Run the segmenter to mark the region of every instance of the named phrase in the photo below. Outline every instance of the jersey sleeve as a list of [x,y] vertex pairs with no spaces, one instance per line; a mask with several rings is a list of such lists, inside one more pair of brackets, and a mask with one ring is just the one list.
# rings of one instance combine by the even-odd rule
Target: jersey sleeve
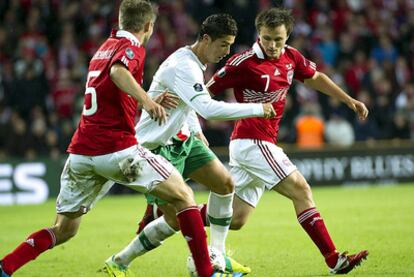
[[192,134],[197,134],[203,131],[202,130],[202,129],[197,115],[193,109],[189,114],[187,118],[187,123]]
[[294,49],[292,53],[293,53],[296,64],[294,78],[302,82],[306,79],[312,78],[316,71],[316,64],[313,62],[305,58],[300,52],[295,49]]
[[250,103],[246,104],[234,103],[227,103],[220,101],[213,100],[203,82],[203,75],[197,65],[191,66],[186,65],[176,67],[176,74],[173,91],[189,106],[205,119],[213,119],[230,120],[249,117],[262,117],[264,113],[262,104],[256,104]]
[[227,61],[224,67],[223,67],[214,74],[212,78],[208,83],[207,86],[209,90],[212,94],[217,95],[223,92],[229,88],[234,88],[242,85],[243,79],[243,74],[242,65],[234,65],[233,62],[239,56],[234,56]]
[[133,75],[138,71],[144,60],[145,56],[145,50],[141,47],[140,47],[126,43],[124,43],[121,47],[120,46],[114,54],[111,61],[110,67],[116,63],[120,63],[124,65]]

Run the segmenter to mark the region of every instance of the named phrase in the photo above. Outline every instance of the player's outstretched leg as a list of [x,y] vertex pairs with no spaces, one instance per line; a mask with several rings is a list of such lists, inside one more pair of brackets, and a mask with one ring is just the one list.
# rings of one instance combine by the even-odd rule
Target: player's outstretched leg
[[291,199],[294,205],[296,212],[298,221],[320,251],[324,257],[327,265],[332,273],[348,272],[358,265],[367,257],[368,253],[366,250],[354,255],[340,254],[337,250],[325,225],[324,221],[316,207],[313,198],[312,192],[309,185],[300,172],[296,170],[274,188],[275,190]]
[[28,236],[28,238],[23,242],[12,252],[5,256],[2,260],[2,271],[7,274],[11,275],[17,270],[24,265],[30,261],[35,259],[42,253],[47,250],[51,248],[55,245],[55,237],[53,232],[49,229],[42,229]]
[[[155,196],[171,204],[177,212],[176,217],[182,233],[187,242],[194,260],[195,265],[199,276],[205,277],[209,277],[214,273],[212,265],[210,261],[206,240],[207,236],[205,232],[202,219],[198,208],[195,203],[191,188],[185,184],[178,171],[174,170],[168,179],[156,186],[151,192]],[[136,257],[136,253],[133,253],[139,245],[150,250],[154,247],[154,241],[149,240],[145,230],[139,234],[137,238],[133,240],[128,247],[116,255],[113,261],[126,267],[129,266],[119,259],[125,250],[130,251],[132,259]],[[155,220],[145,227],[150,228],[152,224],[156,229],[161,226]],[[170,227],[163,230],[168,232],[167,236],[171,235],[176,231]],[[133,260],[128,259],[127,264]]]
[[16,271],[27,263],[37,258],[41,254],[57,245],[65,242],[71,238],[76,234],[80,224],[80,215],[73,214],[73,218],[68,217],[58,213],[55,225],[51,228],[42,229],[28,236],[28,238],[9,254],[2,258],[1,263],[1,271],[4,276],[11,275]]

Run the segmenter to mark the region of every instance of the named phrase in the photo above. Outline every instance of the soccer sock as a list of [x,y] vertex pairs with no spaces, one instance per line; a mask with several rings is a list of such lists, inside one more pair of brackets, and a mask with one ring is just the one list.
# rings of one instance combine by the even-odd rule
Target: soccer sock
[[52,230],[48,229],[43,229],[32,234],[12,252],[4,257],[2,260],[2,269],[6,274],[11,275],[17,270],[24,265],[30,261],[35,259],[43,252],[53,247],[56,241],[55,236]]
[[161,245],[165,239],[175,234],[176,231],[166,222],[163,216],[151,222],[147,225],[139,235],[132,240],[128,246],[127,246],[114,257],[115,262],[122,265],[127,266],[137,257],[142,255],[147,252]]
[[325,258],[327,265],[331,268],[335,267],[338,257],[338,253],[334,244],[327,230],[323,220],[318,212],[315,207],[313,207],[304,211],[297,216],[299,222],[308,234],[319,249],[322,254]]
[[200,204],[198,207],[200,211],[201,216],[203,221],[204,226],[209,226],[210,224],[208,220],[207,211],[207,204]]
[[185,209],[177,213],[177,218],[182,233],[187,242],[189,247],[192,254],[197,271],[198,275],[202,277],[210,277],[213,273],[213,269],[212,265],[210,261],[209,254],[207,246],[206,235],[201,217],[200,212],[197,206],[193,206]]
[[232,204],[233,202],[233,193],[222,195],[212,192],[210,192],[207,208],[208,219],[210,223],[210,242],[211,246],[222,252],[225,256],[225,244],[231,221],[233,212]]

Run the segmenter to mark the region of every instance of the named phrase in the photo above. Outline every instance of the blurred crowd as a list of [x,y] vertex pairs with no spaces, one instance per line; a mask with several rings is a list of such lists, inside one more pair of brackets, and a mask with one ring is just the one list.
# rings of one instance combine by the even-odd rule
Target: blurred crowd
[[[154,34],[147,47],[147,60],[144,87],[147,88],[159,64],[176,49],[195,40],[199,24],[211,13],[226,12],[232,14],[238,22],[239,33],[232,51],[237,52],[249,48],[257,37],[254,25],[255,15],[261,10],[280,5],[291,8],[296,19],[296,25],[288,43],[299,50],[308,58],[316,62],[319,70],[326,73],[352,96],[364,102],[370,110],[369,120],[361,121],[344,105],[320,93],[311,90],[296,82],[289,92],[278,141],[285,143],[295,143],[303,147],[319,147],[325,144],[352,145],[355,141],[374,142],[378,140],[414,139],[414,0],[308,0],[304,1],[238,0],[160,0],[151,2],[157,3],[159,13]],[[116,26],[119,1],[103,0],[1,0],[0,5],[0,159],[11,156],[33,159],[40,156],[47,156],[56,159],[65,154],[66,148],[77,125],[83,104],[84,86],[89,60],[102,42],[107,38],[112,27]],[[233,122],[202,121],[204,131],[212,146],[227,146]],[[223,64],[209,66],[205,76],[207,80]],[[234,102],[232,94],[228,91],[221,99]]]

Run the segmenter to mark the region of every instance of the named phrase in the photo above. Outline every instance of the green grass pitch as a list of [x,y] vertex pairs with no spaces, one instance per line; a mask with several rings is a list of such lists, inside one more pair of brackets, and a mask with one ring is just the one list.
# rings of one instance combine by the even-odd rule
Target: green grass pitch
[[[355,276],[414,276],[414,183],[397,186],[381,186],[314,188],[314,195],[319,209],[337,247],[341,251],[348,250],[352,252],[367,248],[370,252],[370,257],[361,266],[348,275]],[[249,265],[253,271],[250,276],[330,276],[319,252],[297,222],[290,201],[273,192],[267,192],[245,227],[239,231],[231,231],[228,240],[228,248],[234,252],[233,257]],[[84,218],[78,235],[68,243],[49,251],[17,272],[14,276],[105,276],[97,271],[107,257],[119,250],[133,238],[137,220],[143,213],[145,206],[144,198],[140,195],[135,196],[109,197],[104,199]],[[52,224],[54,219],[54,200],[45,204],[36,206],[22,206],[0,207],[0,258],[18,244],[31,232]],[[187,276],[186,268],[187,246],[179,233],[153,252],[139,258],[132,264],[132,270],[139,276]],[[197,200],[201,202],[207,200],[207,193],[197,193]]]

